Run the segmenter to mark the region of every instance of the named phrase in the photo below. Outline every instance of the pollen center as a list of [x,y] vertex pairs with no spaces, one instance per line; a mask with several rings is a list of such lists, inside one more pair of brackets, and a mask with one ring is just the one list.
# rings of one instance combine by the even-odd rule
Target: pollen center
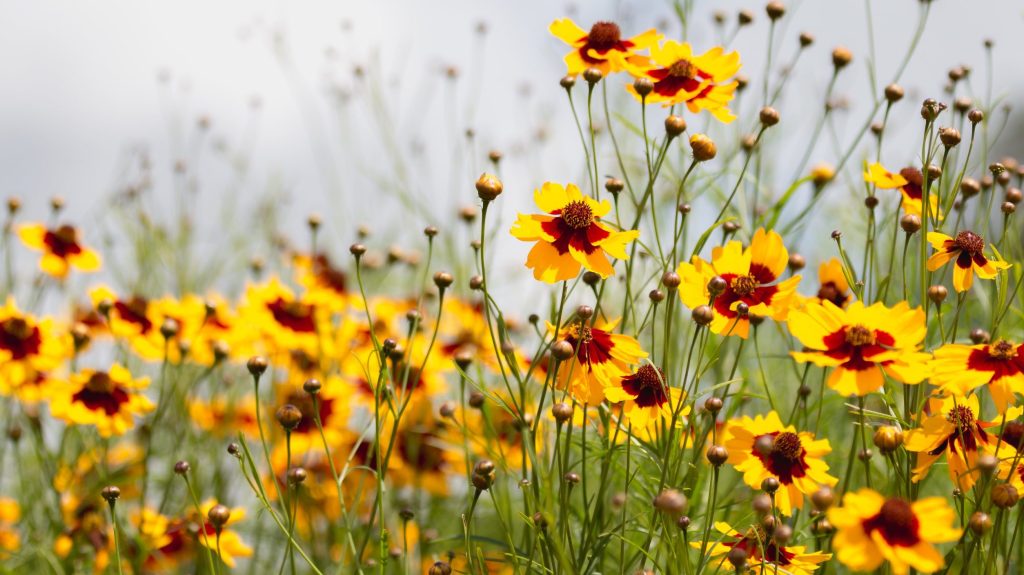
[[1001,340],[995,344],[989,347],[988,352],[992,358],[1000,360],[1008,360],[1014,355],[1014,345],[1006,340]]
[[588,42],[593,49],[604,50],[611,48],[621,40],[621,32],[619,26],[615,23],[604,21],[599,21],[593,25],[588,36]]
[[77,231],[73,226],[65,224],[60,226],[56,231],[55,234],[58,240],[65,245],[69,244],[73,244],[77,242]]
[[28,324],[24,319],[20,318],[14,317],[0,323],[4,333],[18,340],[23,340],[28,338],[31,332]]
[[865,530],[869,532],[879,530],[890,545],[909,546],[917,542],[917,531],[919,527],[919,523],[910,504],[901,498],[890,498],[883,504],[877,515],[864,522]]
[[85,383],[85,388],[96,393],[109,393],[113,390],[114,385],[109,375],[104,372],[96,372],[90,376],[89,380]]
[[562,210],[561,217],[570,228],[579,230],[588,228],[593,223],[594,219],[592,208],[584,201],[573,201],[566,205]]
[[772,455],[781,457],[792,462],[798,461],[803,452],[803,448],[799,437],[796,433],[790,432],[783,432],[776,435],[771,451]]
[[753,293],[759,283],[750,275],[736,276],[730,283],[731,290],[737,295],[741,297],[747,296]]
[[696,75],[696,68],[693,63],[686,59],[681,59],[673,63],[669,68],[669,75],[673,77],[690,79]]
[[875,344],[875,337],[873,331],[862,325],[854,325],[846,330],[845,338],[846,342],[853,346],[860,346]]
[[970,231],[962,231],[957,234],[953,244],[959,249],[967,252],[972,255],[981,254],[984,248],[985,243],[982,237]]
[[946,416],[947,420],[958,428],[962,432],[967,432],[975,425],[975,416],[970,408],[964,405],[956,405]]

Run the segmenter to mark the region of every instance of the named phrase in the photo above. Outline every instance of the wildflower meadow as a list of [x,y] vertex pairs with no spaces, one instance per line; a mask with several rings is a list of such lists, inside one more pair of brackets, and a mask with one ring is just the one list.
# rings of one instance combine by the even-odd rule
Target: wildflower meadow
[[[539,78],[534,89],[551,94],[572,120],[544,126],[562,135],[571,178],[505,176],[511,151],[488,148],[467,131],[450,185],[390,185],[413,180],[399,161],[377,160],[379,185],[352,191],[402,223],[385,233],[314,212],[301,227],[275,225],[275,202],[233,209],[244,229],[224,228],[217,250],[198,247],[192,217],[212,207],[191,199],[189,185],[168,192],[175,209],[156,208],[145,159],[99,221],[72,221],[60,196],[41,212],[9,197],[0,242],[0,573],[109,574],[633,574],[1019,573],[1024,571],[1024,407],[1024,228],[1015,213],[1024,187],[1024,163],[995,151],[1015,113],[993,61],[1014,66],[995,38],[982,41],[985,59],[943,67],[934,91],[901,83],[908,67],[934,64],[918,48],[938,0],[911,1],[917,18],[903,22],[898,53],[859,53],[788,26],[794,7],[778,1],[698,18],[692,0],[674,0],[669,24],[652,21],[638,8],[627,20],[562,17],[549,23],[548,48],[565,59],[562,77]],[[731,46],[758,25],[761,66]],[[836,91],[848,81],[869,98],[849,115]],[[866,2],[867,23],[886,18],[891,2]],[[809,131],[788,132],[793,98]],[[803,67],[826,71],[823,84],[793,73]],[[356,85],[373,86],[374,71],[355,69]]]

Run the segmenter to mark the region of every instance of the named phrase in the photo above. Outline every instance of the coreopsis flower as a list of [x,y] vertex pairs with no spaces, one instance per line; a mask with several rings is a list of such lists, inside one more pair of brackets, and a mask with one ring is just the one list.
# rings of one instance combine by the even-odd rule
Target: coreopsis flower
[[729,452],[728,462],[743,474],[744,483],[759,489],[764,479],[775,477],[781,485],[775,496],[775,503],[780,513],[789,516],[794,508],[802,509],[804,494],[810,495],[823,485],[832,486],[838,483],[838,479],[828,474],[829,467],[822,458],[832,451],[828,439],[816,439],[813,433],[803,431],[798,432],[794,426],[784,426],[778,414],[773,411],[766,415],[746,416],[730,420],[726,425],[723,444]]
[[624,402],[623,413],[629,424],[638,429],[645,429],[651,421],[658,422],[664,419],[667,425],[683,397],[682,389],[670,386],[663,371],[650,363],[639,366],[634,372],[613,379],[611,384],[604,388],[605,398],[612,403]]
[[102,438],[123,434],[134,427],[134,418],[152,411],[155,406],[141,391],[149,385],[149,378],[134,379],[127,369],[118,364],[113,364],[108,371],[86,369],[71,375],[68,381],[53,391],[49,398],[51,415],[70,424],[95,426]]
[[100,256],[94,251],[82,244],[79,230],[73,226],[65,224],[50,230],[44,224],[33,223],[17,227],[18,236],[26,247],[44,253],[38,265],[42,271],[55,278],[62,279],[66,277],[72,267],[83,272],[97,271],[101,266]]
[[792,311],[788,320],[789,331],[804,347],[804,351],[790,353],[797,362],[810,362],[823,367],[831,367],[832,371],[827,382],[830,388],[845,396],[856,395],[862,396],[880,389],[884,383],[883,373],[901,382],[911,384],[919,383],[928,376],[928,354],[918,350],[926,334],[923,309],[912,308],[904,301],[890,309],[880,302],[865,307],[862,301],[853,302],[847,309],[841,309],[828,300],[818,303],[810,302],[805,308]]
[[72,347],[69,334],[58,332],[51,317],[39,319],[18,309],[12,297],[8,299],[4,306],[0,308],[0,395],[14,394],[26,401],[36,401],[39,394],[35,393],[48,378],[47,374],[58,367],[66,358],[70,357]]
[[[819,552],[808,552],[805,546],[778,545],[770,534],[760,525],[753,525],[745,532],[740,532],[727,523],[719,521],[714,524],[715,529],[724,536],[707,542],[707,552],[709,557],[718,557],[713,563],[720,570],[727,567],[726,562],[728,553],[734,548],[742,549],[747,555],[747,564],[749,572],[764,575],[783,573],[791,575],[811,575],[824,562],[831,558],[832,554]],[[691,542],[692,547],[700,549],[704,543],[699,541]]]
[[298,408],[302,416],[299,422],[290,432],[292,445],[298,450],[307,445],[321,445],[321,439],[316,421],[318,415],[327,440],[333,442],[344,434],[351,413],[350,386],[338,376],[332,376],[321,381],[321,388],[316,395],[316,411],[312,396],[299,385],[285,383],[276,385],[277,405],[281,406],[290,404]]
[[[584,322],[573,322],[561,328],[556,339],[566,340],[575,351],[575,356],[559,365],[557,375],[559,389],[568,389],[573,398],[582,403],[598,406],[605,398],[605,389],[617,383],[618,379],[630,373],[630,367],[648,356],[639,342],[630,336],[614,333],[616,322],[606,322],[589,325]],[[554,331],[554,326],[548,324],[549,333]]]
[[827,518],[837,530],[832,542],[838,560],[855,571],[874,571],[887,561],[895,575],[906,575],[911,568],[924,573],[934,573],[944,566],[944,558],[933,544],[954,541],[959,538],[961,531],[953,526],[957,514],[943,497],[930,497],[911,502],[897,497],[887,498],[867,487],[854,492],[846,492],[841,506],[828,509]]
[[652,29],[628,39],[623,39],[619,26],[613,22],[601,21],[594,23],[589,32],[585,31],[567,17],[554,21],[548,29],[552,34],[573,48],[565,57],[568,75],[576,76],[589,68],[595,68],[601,71],[603,76],[624,70],[628,63],[641,64],[646,61],[646,57],[637,55],[637,52],[656,45],[661,36],[656,30]]
[[243,302],[239,307],[239,322],[248,326],[256,335],[255,344],[264,348],[273,361],[282,361],[282,355],[302,349],[310,358],[332,353],[333,341],[325,335],[330,331],[330,309],[317,304],[303,296],[297,296],[277,278],[271,278],[268,282],[247,286]]
[[[708,303],[711,299],[708,283],[717,276],[725,280],[726,288],[712,301],[713,317],[709,327],[713,333],[735,335],[745,339],[749,332],[749,315],[767,316],[780,321],[786,319],[800,276],[794,276],[783,281],[778,281],[788,265],[788,253],[779,234],[762,229],[756,231],[749,246],[744,248],[739,241],[731,241],[712,250],[712,261],[708,262],[698,256],[694,256],[691,263],[682,262],[677,271],[682,281],[678,291],[682,302],[691,309]],[[737,308],[741,302],[748,307],[748,314],[741,314]]]
[[945,392],[967,397],[976,388],[986,385],[998,410],[1002,414],[1010,406],[1016,403],[1016,394],[1024,393],[1024,346],[1003,339],[996,342],[975,345],[947,344],[936,350],[932,361],[930,382]]
[[306,290],[306,295],[310,301],[326,306],[335,311],[342,311],[348,304],[351,298],[348,289],[348,277],[344,271],[335,267],[326,253],[321,252],[314,255],[308,254],[298,254],[293,257],[296,282]]
[[820,264],[818,272],[819,284],[819,289],[815,297],[817,302],[829,301],[838,307],[845,308],[854,298],[840,260],[836,258],[832,258]]
[[[919,169],[912,167],[903,168],[899,173],[890,172],[879,163],[872,163],[863,174],[865,182],[873,184],[878,188],[888,190],[899,189],[902,196],[901,206],[906,214],[922,216],[923,194],[923,177]],[[945,218],[939,210],[937,194],[929,194],[929,204],[932,217],[941,222]]]
[[[429,398],[415,398],[410,402],[400,420],[396,433],[393,462],[386,473],[396,486],[419,488],[436,495],[448,495],[448,479],[455,473],[465,469],[464,455],[461,449],[445,441],[446,433],[445,422],[439,419]],[[389,421],[387,431],[383,436],[390,436],[392,426]],[[381,438],[385,445],[388,439]]]
[[439,330],[442,337],[438,350],[447,360],[451,361],[461,354],[469,354],[474,359],[496,370],[498,369],[498,354],[483,312],[483,301],[475,303],[455,298],[446,299],[444,312],[441,316]]
[[238,398],[231,398],[221,395],[208,400],[193,398],[189,399],[187,407],[190,420],[197,428],[218,438],[235,437],[239,431],[252,438],[258,438],[258,431],[254,399],[251,395]]
[[114,532],[109,522],[109,513],[106,502],[98,496],[80,497],[71,493],[64,493],[60,501],[63,529],[54,541],[54,554],[62,559],[68,557],[75,550],[83,551],[87,548],[91,550],[91,567],[92,572],[105,573],[115,552]]
[[987,258],[984,254],[985,242],[981,236],[971,231],[960,231],[954,238],[938,232],[928,232],[927,238],[935,251],[927,261],[928,271],[935,271],[948,262],[954,259],[953,276],[953,286],[959,293],[970,290],[975,272],[982,279],[994,279],[999,271],[1010,268],[1012,263]]
[[9,558],[11,554],[19,549],[21,541],[19,532],[17,528],[20,520],[20,508],[17,502],[10,498],[0,497],[0,559]]
[[651,47],[651,65],[626,67],[637,77],[651,79],[654,89],[644,97],[638,94],[631,83],[626,88],[644,103],[661,103],[666,107],[684,103],[692,114],[705,110],[724,123],[732,122],[736,117],[728,108],[739,82],[733,78],[741,67],[739,54],[735,51],[726,53],[723,48],[717,46],[700,55],[695,55],[689,43],[680,43],[669,40],[660,45]]
[[[964,491],[972,487],[981,473],[976,464],[979,454],[995,452],[999,438],[985,430],[999,425],[999,421],[984,421],[979,418],[980,408],[978,397],[974,395],[963,397],[951,395],[943,398],[930,398],[920,426],[905,432],[904,446],[908,451],[918,453],[912,481],[919,481],[925,477],[934,463],[945,453],[950,479]],[[1013,408],[1007,412],[1007,420],[1014,419],[1020,415],[1021,408]],[[1002,443],[996,455],[1001,457],[1009,445]]]
[[551,283],[575,278],[582,268],[598,273],[604,279],[615,273],[607,256],[619,259],[629,259],[625,247],[640,235],[637,230],[617,231],[600,219],[611,211],[611,204],[606,200],[599,202],[582,194],[577,186],[571,183],[564,187],[556,183],[547,182],[533,194],[535,203],[545,213],[529,215],[520,214],[510,233],[518,239],[535,243],[527,258],[526,267],[533,269],[535,279]]
[[217,501],[210,499],[205,501],[200,505],[201,517],[191,516],[190,519],[199,525],[199,532],[195,537],[199,544],[207,547],[220,556],[225,565],[232,569],[236,567],[237,559],[252,556],[253,552],[252,548],[248,546],[237,532],[229,528],[244,519],[246,512],[244,508],[240,507],[231,508],[228,521],[222,526],[219,538],[219,547],[215,526],[210,523],[208,516],[210,509],[217,505]]
[[90,290],[89,294],[94,308],[110,305],[105,317],[109,331],[114,337],[126,339],[130,342],[135,338],[140,337],[147,338],[159,331],[160,325],[157,321],[151,302],[145,297],[135,295],[125,298],[120,297],[108,287],[100,285]]

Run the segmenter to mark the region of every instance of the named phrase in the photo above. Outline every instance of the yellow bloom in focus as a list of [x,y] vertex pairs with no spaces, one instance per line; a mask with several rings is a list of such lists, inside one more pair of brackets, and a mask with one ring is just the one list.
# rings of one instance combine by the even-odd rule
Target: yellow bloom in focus
[[600,219],[611,211],[611,205],[607,200],[600,202],[583,195],[575,184],[569,184],[565,187],[556,183],[547,182],[533,194],[536,204],[545,214],[520,215],[510,231],[513,236],[523,241],[536,242],[527,258],[526,267],[533,269],[535,279],[551,283],[575,278],[583,267],[605,278],[615,273],[607,256],[619,259],[629,259],[625,247],[639,236],[639,231],[617,231]]
[[623,413],[628,422],[637,429],[645,429],[651,421],[658,422],[664,419],[666,426],[670,423],[673,413],[682,400],[683,394],[681,389],[670,386],[663,371],[651,364],[643,364],[635,372],[613,379],[611,384],[604,388],[605,399],[612,403],[624,402]]
[[775,477],[781,485],[775,496],[776,506],[783,515],[791,515],[794,508],[802,509],[804,495],[813,493],[823,485],[832,486],[838,484],[838,479],[828,474],[829,467],[822,458],[832,451],[828,439],[816,440],[814,434],[807,432],[797,432],[794,426],[784,426],[776,412],[772,411],[764,416],[759,415],[753,418],[746,416],[730,420],[726,425],[723,443],[729,453],[728,462],[743,474],[744,482],[751,487],[760,488],[762,482],[769,477]]
[[[691,309],[707,304],[711,299],[708,284],[717,275],[727,282],[725,290],[715,298],[712,304],[714,315],[709,327],[713,333],[735,335],[745,339],[749,332],[749,314],[781,320],[786,320],[800,275],[778,282],[788,263],[788,252],[783,244],[781,236],[775,232],[758,229],[753,236],[750,246],[745,249],[738,240],[712,250],[712,261],[708,262],[695,255],[690,263],[681,263],[677,271],[682,281],[678,291],[682,302]],[[741,302],[748,307],[748,315],[740,314],[737,308]]]
[[931,365],[931,375],[930,382],[945,392],[963,397],[968,395],[976,388],[986,384],[999,413],[1004,413],[1008,407],[1016,403],[1016,394],[1024,394],[1024,345],[1015,344],[1006,340],[1000,340],[994,343],[980,344],[971,346],[960,344],[947,344],[936,350]]
[[8,558],[11,553],[17,551],[20,547],[21,540],[20,535],[17,529],[20,519],[20,508],[17,502],[10,498],[0,497],[0,559]]
[[927,377],[929,354],[918,351],[926,333],[923,309],[917,308],[911,309],[905,301],[890,309],[880,302],[866,307],[858,300],[844,310],[827,300],[818,303],[810,302],[805,308],[793,311],[788,318],[789,332],[800,341],[806,351],[790,352],[795,360],[833,368],[827,383],[830,388],[845,396],[855,395],[862,396],[880,389],[884,382],[883,373],[903,383],[917,384]]
[[[726,563],[728,553],[734,548],[742,549],[747,555],[748,572],[760,575],[773,575],[777,573],[792,575],[810,575],[824,562],[831,558],[832,554],[819,552],[810,552],[803,546],[778,545],[772,537],[759,525],[752,525],[745,533],[741,533],[725,522],[716,522],[713,527],[725,537],[715,537],[707,542],[707,552],[709,557],[718,557],[713,563],[718,570],[731,569]],[[699,541],[693,541],[690,546],[699,549],[704,545]]]
[[933,544],[954,541],[959,538],[962,530],[952,527],[957,515],[944,498],[931,497],[912,502],[896,497],[888,499],[869,488],[863,488],[856,492],[849,492],[844,495],[842,506],[829,509],[827,518],[838,531],[833,538],[833,546],[838,560],[855,571],[874,571],[887,561],[895,575],[906,575],[911,568],[923,573],[934,573],[944,566],[944,558]]
[[101,260],[98,254],[81,243],[79,231],[75,227],[66,224],[50,230],[42,224],[25,224],[17,228],[17,234],[26,247],[43,253],[39,266],[42,271],[55,278],[62,279],[67,276],[71,267],[83,272],[97,271],[101,265]]
[[[918,453],[913,481],[919,481],[925,477],[933,464],[945,453],[950,479],[964,491],[969,490],[980,476],[981,471],[977,467],[977,460],[980,453],[994,452],[999,439],[985,430],[999,425],[999,421],[986,422],[979,419],[980,405],[977,396],[958,397],[951,395],[944,398],[930,398],[920,426],[906,432],[904,444],[908,451]],[[1006,413],[1007,420],[1016,419],[1021,413],[1021,408],[1013,408]],[[997,455],[1002,459],[1006,451],[1012,453],[1009,446],[1003,442]]]
[[59,386],[49,398],[52,415],[70,424],[95,426],[102,437],[122,435],[134,427],[134,417],[145,415],[154,409],[154,404],[139,392],[149,385],[148,378],[133,379],[128,370],[115,363],[107,372],[88,369],[71,375],[70,380]]
[[959,292],[968,291],[973,283],[973,276],[976,272],[980,279],[994,279],[999,271],[1013,267],[1010,263],[987,258],[984,254],[985,243],[982,237],[970,231],[960,231],[954,238],[938,232],[928,232],[927,238],[935,251],[927,261],[928,271],[935,271],[948,262],[954,259],[953,276],[953,286]]
[[651,59],[654,64],[647,66],[626,66],[637,77],[651,79],[654,89],[644,97],[637,93],[632,83],[626,87],[638,100],[648,103],[661,103],[666,107],[685,103],[691,114],[706,110],[723,123],[732,122],[736,117],[728,108],[738,86],[738,81],[732,79],[740,69],[740,57],[736,51],[726,53],[722,47],[715,47],[700,55],[695,55],[689,43],[680,43],[669,40],[661,45],[651,47]]
[[[557,375],[559,389],[568,389],[571,396],[581,403],[598,406],[605,398],[605,389],[618,384],[620,378],[630,373],[630,366],[634,365],[647,356],[637,340],[627,335],[613,333],[617,322],[589,325],[579,322],[574,322],[560,329],[557,339],[566,340],[575,349],[575,356],[559,365]],[[553,332],[555,326],[548,324],[548,332]]]
[[[230,515],[228,520],[221,530],[219,538],[219,555],[224,564],[233,569],[237,564],[237,559],[252,556],[253,552],[252,548],[245,544],[237,532],[229,528],[244,519],[246,513],[244,508],[236,507],[230,509]],[[209,548],[216,554],[218,550],[218,540],[215,527],[208,521],[208,512],[218,503],[211,499],[204,502],[199,506],[203,517],[194,519],[201,523],[198,538],[200,544]]]
[[[872,163],[864,173],[864,180],[880,189],[899,189],[902,196],[901,206],[906,214],[921,216],[923,201],[923,177],[919,169],[912,167],[903,168],[899,173],[890,172],[878,163]],[[929,194],[929,204],[932,216],[936,221],[941,221],[945,218],[939,211],[937,194]]]
[[618,25],[612,22],[600,21],[595,23],[587,33],[569,18],[563,18],[553,22],[548,29],[552,34],[573,48],[565,57],[568,75],[576,76],[589,68],[597,68],[605,77],[610,73],[622,71],[628,63],[641,64],[646,61],[646,57],[637,55],[636,52],[656,45],[661,36],[656,30],[652,29],[632,38],[623,39]]

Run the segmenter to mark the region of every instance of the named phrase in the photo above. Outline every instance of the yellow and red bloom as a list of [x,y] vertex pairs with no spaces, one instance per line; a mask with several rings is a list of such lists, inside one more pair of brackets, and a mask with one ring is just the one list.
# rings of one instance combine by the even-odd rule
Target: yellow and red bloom
[[746,416],[730,420],[726,426],[723,443],[729,453],[728,462],[743,474],[744,483],[759,489],[764,479],[775,477],[781,485],[775,496],[776,506],[783,515],[791,515],[794,508],[802,509],[804,495],[813,493],[823,485],[832,486],[838,483],[838,479],[828,474],[829,467],[822,458],[832,451],[828,439],[816,439],[811,432],[798,432],[794,426],[784,426],[776,411],[763,416],[759,415],[753,418]]
[[833,368],[828,380],[829,387],[844,396],[857,395],[862,396],[877,390],[884,385],[883,373],[903,383],[917,384],[928,376],[928,354],[918,350],[926,334],[923,309],[912,308],[904,301],[890,309],[880,302],[866,307],[861,301],[853,302],[845,311],[827,300],[819,303],[810,302],[805,308],[792,311],[787,324],[791,333],[804,345],[804,351],[790,353],[795,360]]
[[63,521],[63,532],[54,540],[54,553],[61,558],[66,558],[77,549],[91,548],[92,554],[92,571],[101,573],[106,571],[115,552],[115,543],[113,539],[113,530],[109,523],[109,513],[106,503],[97,496],[82,498],[70,493],[62,495],[60,504]]
[[115,337],[126,339],[130,342],[139,336],[150,337],[153,333],[158,333],[160,325],[156,321],[153,307],[148,299],[141,296],[134,295],[127,298],[122,298],[116,295],[110,288],[101,285],[90,290],[89,294],[94,307],[98,309],[106,308],[106,321],[111,334]]
[[[979,454],[995,451],[999,438],[985,430],[999,425],[999,421],[988,422],[980,420],[980,405],[976,395],[961,397],[951,395],[944,398],[929,398],[926,414],[918,427],[905,433],[904,447],[909,451],[918,453],[916,466],[914,470],[913,481],[919,481],[925,477],[934,463],[945,453],[950,479],[960,488],[966,491],[972,487],[981,473],[976,464]],[[1016,408],[1007,413],[1007,419],[1015,419],[1022,411]],[[1002,444],[998,456],[1010,446]]]
[[221,395],[206,401],[199,399],[189,399],[188,404],[189,418],[197,428],[218,438],[233,437],[240,431],[249,437],[254,438],[258,437],[258,430],[254,400],[253,396],[244,396],[240,398],[231,398]]
[[646,61],[646,57],[637,55],[636,52],[656,45],[661,36],[656,30],[652,29],[632,38],[623,40],[620,27],[613,22],[601,21],[594,23],[589,32],[585,31],[567,17],[553,22],[548,29],[552,34],[573,48],[565,57],[567,68],[567,74],[575,76],[590,68],[595,68],[601,71],[603,76],[624,70],[628,63],[640,64]]
[[[923,194],[923,176],[919,169],[912,167],[903,168],[899,173],[893,173],[887,170],[879,163],[872,163],[864,173],[864,180],[880,189],[899,189],[902,196],[901,206],[906,214],[922,216]],[[938,221],[942,221],[944,217],[939,210],[938,203],[938,198],[936,194],[929,194],[929,204],[932,216]]]
[[651,421],[658,422],[663,418],[670,420],[674,411],[683,399],[683,390],[670,386],[663,371],[654,365],[648,363],[642,365],[634,372],[613,379],[612,384],[604,388],[605,398],[612,403],[624,402],[623,413],[629,424],[638,429],[645,429]]
[[58,332],[51,318],[38,319],[19,310],[11,297],[0,310],[0,395],[13,394],[27,401],[39,400],[38,388],[48,379],[47,374],[58,367],[66,358],[70,357],[72,347],[69,334]]
[[970,346],[961,344],[948,344],[936,349],[932,363],[930,382],[945,392],[955,394],[962,397],[969,395],[976,388],[986,384],[998,411],[1003,414],[1009,406],[1016,404],[1016,394],[1024,393],[1024,346],[1003,339],[996,342]]
[[21,542],[20,535],[17,529],[21,515],[18,503],[13,499],[2,497],[0,500],[0,559],[8,558],[10,554],[18,550]]
[[[558,367],[557,378],[560,389],[568,389],[573,398],[582,403],[598,406],[605,398],[605,389],[616,384],[618,379],[630,373],[630,366],[634,365],[647,356],[637,340],[627,335],[613,333],[616,322],[588,325],[584,322],[574,322],[560,329],[557,339],[566,340],[575,350],[575,355],[569,360],[564,362]],[[549,331],[554,331],[554,326],[548,324]]]
[[[734,548],[742,549],[746,553],[749,572],[764,575],[783,573],[791,575],[810,575],[824,562],[831,558],[831,554],[819,552],[808,552],[805,546],[778,545],[772,537],[759,525],[752,525],[745,533],[741,533],[725,522],[716,522],[713,527],[724,536],[717,541],[706,541],[709,557],[719,557],[714,563],[720,571],[724,566],[729,552]],[[690,543],[692,547],[700,549],[704,544],[698,541]]]
[[836,257],[820,264],[818,274],[820,287],[815,297],[817,302],[829,301],[838,307],[845,308],[854,298],[841,263]]
[[928,259],[927,264],[929,271],[935,271],[951,260],[955,260],[953,275],[953,286],[959,293],[970,290],[975,272],[982,279],[994,279],[1000,271],[1011,267],[1010,263],[987,258],[984,254],[985,242],[981,236],[970,231],[960,231],[954,238],[938,232],[929,232],[927,238],[935,251]]
[[723,123],[732,122],[736,117],[727,107],[733,98],[739,82],[732,79],[740,69],[740,59],[737,51],[726,53],[722,47],[715,47],[700,55],[695,55],[689,43],[680,43],[670,40],[659,46],[651,46],[651,58],[653,65],[640,67],[634,66],[626,67],[637,77],[651,79],[654,89],[642,98],[631,84],[626,88],[644,103],[661,103],[666,107],[685,103],[691,113],[698,113],[702,110],[706,110]]
[[150,384],[148,378],[134,379],[126,368],[114,363],[108,371],[85,370],[71,375],[70,379],[53,392],[49,400],[52,415],[70,424],[95,426],[101,436],[123,435],[134,426],[134,418],[152,411],[155,406],[141,391]]
[[26,224],[18,227],[17,232],[23,244],[30,249],[44,252],[39,264],[41,271],[55,278],[62,279],[67,276],[71,267],[83,272],[93,272],[100,268],[101,260],[98,254],[81,243],[80,234],[77,228],[66,224],[50,230],[42,224]]
[[930,497],[911,502],[897,497],[887,498],[868,488],[863,488],[855,492],[848,492],[844,495],[842,506],[829,509],[827,518],[838,531],[832,539],[837,559],[852,570],[865,572],[874,571],[887,561],[895,575],[906,575],[911,568],[923,573],[934,573],[944,566],[944,558],[933,544],[954,541],[959,538],[961,531],[953,526],[957,514],[942,497]]
[[607,200],[599,202],[582,194],[575,184],[565,186],[547,181],[533,196],[536,204],[545,214],[520,215],[510,231],[513,236],[523,241],[536,242],[527,258],[526,267],[533,269],[535,279],[551,283],[575,278],[583,267],[606,279],[615,271],[607,258],[628,259],[625,247],[640,235],[637,230],[619,231],[600,220],[611,211],[611,204]]
[[[745,339],[749,332],[749,315],[768,317],[781,321],[786,319],[800,276],[794,276],[778,283],[788,263],[788,253],[779,234],[761,229],[756,230],[749,247],[744,248],[739,241],[731,241],[712,250],[712,261],[708,262],[695,255],[691,263],[681,263],[677,271],[682,281],[678,291],[682,302],[691,309],[708,303],[711,299],[708,285],[717,275],[727,282],[725,291],[715,297],[712,306],[714,314],[709,327],[713,333],[735,335]],[[737,308],[741,303],[747,306],[748,314],[741,314]]]

